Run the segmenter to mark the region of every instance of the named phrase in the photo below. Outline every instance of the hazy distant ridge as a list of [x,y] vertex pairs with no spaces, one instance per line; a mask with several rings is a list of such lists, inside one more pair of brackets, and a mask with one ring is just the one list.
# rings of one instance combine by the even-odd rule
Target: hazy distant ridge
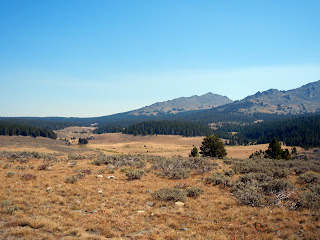
[[320,80],[302,86],[302,87],[291,90],[285,91],[280,91],[276,89],[270,89],[266,91],[262,92],[258,92],[255,94],[247,97],[242,100],[233,102],[233,103],[223,106],[218,107],[217,110],[221,112],[232,112],[255,113],[260,113],[283,114],[300,114],[311,113],[320,111]]
[[192,110],[196,110],[209,109],[227,104],[232,102],[232,100],[225,96],[223,96],[209,92],[209,93],[200,96],[196,95],[189,97],[182,97],[162,102],[158,102],[148,106],[135,110],[129,113],[135,115],[154,115],[154,116],[166,114],[171,113],[175,114],[178,113]]

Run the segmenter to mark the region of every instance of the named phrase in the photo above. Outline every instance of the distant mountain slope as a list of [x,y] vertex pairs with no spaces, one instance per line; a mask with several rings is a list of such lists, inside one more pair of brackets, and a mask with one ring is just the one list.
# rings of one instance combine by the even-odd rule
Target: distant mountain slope
[[247,97],[242,100],[233,102],[233,103],[215,108],[220,112],[229,112],[256,113],[283,114],[300,114],[311,113],[320,111],[320,80],[315,82],[307,84],[299,88],[291,90],[285,91],[281,91],[274,89],[270,89],[266,91],[262,92],[258,92],[255,94]]
[[196,95],[189,97],[182,97],[162,102],[158,102],[153,104],[130,112],[131,115],[137,115],[135,116],[144,115],[152,115],[157,116],[167,114],[174,114],[187,111],[194,110],[210,109],[216,107],[227,104],[232,102],[232,100],[225,96],[223,96],[209,92],[209,93],[200,96]]
[[[314,113],[320,113],[320,80],[295,89],[286,91],[281,91],[272,89],[249,96],[242,100],[233,102],[229,98],[211,93],[200,96],[183,97],[163,102],[157,103],[135,110],[106,116],[89,118],[72,118],[54,117],[40,118],[34,117],[30,118],[19,118],[19,121],[29,122],[33,125],[51,125],[55,124],[57,129],[63,125],[88,125],[96,123],[107,128],[121,127],[125,127],[131,124],[145,121],[156,120],[194,121],[203,123],[234,122],[250,123],[259,120],[273,120],[288,117],[292,115]],[[0,117],[0,120],[12,121],[16,118],[8,118]]]

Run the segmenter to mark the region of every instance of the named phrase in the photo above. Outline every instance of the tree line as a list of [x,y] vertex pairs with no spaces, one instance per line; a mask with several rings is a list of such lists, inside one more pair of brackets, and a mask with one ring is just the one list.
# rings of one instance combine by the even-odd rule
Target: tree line
[[313,116],[308,116],[296,117],[274,121],[271,121],[248,125],[249,126],[244,126],[240,129],[238,134],[230,136],[230,145],[239,144],[250,144],[248,143],[258,144],[269,143],[274,138],[275,138],[289,146],[300,146],[304,148],[320,147],[320,115],[315,115]]
[[0,122],[0,135],[17,136],[22,135],[20,136],[25,136],[40,137],[38,136],[45,137],[55,139],[57,138],[57,135],[52,131],[47,129],[34,127],[33,126],[23,125],[5,122]]
[[[57,130],[72,126],[85,126],[82,124],[70,122],[66,122],[55,120],[54,121],[55,118],[39,118],[28,117],[14,118],[10,118],[0,117],[0,121],[8,123],[13,124],[28,126],[32,126],[37,128],[41,128],[54,131],[55,130]],[[57,119],[59,119],[60,118],[56,118]]]
[[189,137],[190,136],[202,136],[212,134],[212,130],[207,126],[192,122],[175,121],[163,120],[157,121],[149,121],[133,124],[123,130],[123,133],[127,134],[140,135],[152,135],[156,134],[163,135],[180,135]]

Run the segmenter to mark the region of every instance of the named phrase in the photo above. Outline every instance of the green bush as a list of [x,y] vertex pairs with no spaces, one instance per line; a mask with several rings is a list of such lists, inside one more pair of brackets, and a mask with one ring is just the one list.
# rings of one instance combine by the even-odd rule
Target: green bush
[[301,206],[305,208],[316,210],[319,210],[320,206],[320,196],[312,192],[303,192],[301,195]]
[[4,206],[8,206],[12,205],[12,204],[10,200],[2,200],[1,202],[1,206],[4,207]]
[[312,192],[319,196],[320,196],[320,184],[312,184],[309,188],[311,191]]
[[205,179],[206,183],[211,184],[211,183],[215,185],[221,185],[225,187],[226,186],[230,186],[231,184],[230,178],[226,176],[221,173],[215,173],[210,177]]
[[11,167],[11,165],[9,164],[5,164],[3,168],[3,169],[7,169]]
[[15,172],[8,172],[7,175],[7,177],[13,177],[15,174]]
[[281,179],[276,179],[262,185],[263,190],[268,193],[277,194],[284,192],[292,191],[294,188],[293,184],[290,181]]
[[298,182],[303,183],[316,183],[320,184],[320,175],[315,173],[310,172],[306,172],[308,173],[305,173],[299,176],[298,181]]
[[277,167],[278,168],[273,168],[272,170],[274,178],[283,178],[288,176],[289,174],[289,169],[285,168],[281,168]]
[[225,170],[224,172],[224,176],[225,175],[230,177],[234,175],[236,173],[232,170]]
[[18,209],[18,207],[17,206],[12,204],[10,200],[4,200],[2,201],[1,202],[1,207],[4,207],[3,213],[13,215],[15,211],[19,210]]
[[238,182],[233,188],[232,192],[234,196],[238,199],[240,203],[247,205],[254,206],[263,206],[264,202],[264,196],[260,188],[253,185],[247,184],[247,185],[241,182]]
[[191,187],[186,189],[187,195],[189,197],[191,197],[196,198],[202,194],[203,194],[204,190],[199,187]]
[[126,177],[127,175],[128,180],[132,180],[141,179],[141,178],[144,174],[144,170],[138,169],[134,169],[130,170],[126,172]]
[[16,210],[17,212],[18,208],[16,205],[11,205],[13,206],[8,206],[8,207],[4,209],[4,213],[6,214],[13,215]]
[[176,169],[175,169],[171,171],[166,171],[163,173],[171,179],[187,179],[190,175],[190,171],[186,169],[180,168]]
[[161,189],[156,191],[152,193],[153,198],[163,201],[175,201],[175,202],[179,201],[184,202],[186,201],[187,193],[186,191],[174,188],[163,188]]
[[69,168],[70,167],[74,167],[78,164],[77,161],[72,161],[68,163]]
[[73,184],[79,180],[80,179],[76,176],[74,175],[70,176],[69,176],[65,178],[65,183],[72,183]]
[[101,153],[98,157],[98,158],[93,161],[92,160],[92,164],[100,166],[101,165],[109,165],[113,167],[113,169],[117,169],[126,166],[128,167],[141,168],[145,167],[146,164],[143,156],[137,155],[119,155],[109,156],[102,154]]

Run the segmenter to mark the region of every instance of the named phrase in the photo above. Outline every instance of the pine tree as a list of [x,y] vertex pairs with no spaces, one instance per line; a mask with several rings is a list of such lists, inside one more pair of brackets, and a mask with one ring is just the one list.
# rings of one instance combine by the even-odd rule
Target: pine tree
[[280,143],[276,140],[278,139],[274,138],[273,139],[269,144],[268,150],[266,150],[266,157],[273,159],[281,159],[283,154],[283,149],[282,151]]
[[189,156],[192,157],[198,157],[199,155],[199,153],[197,147],[195,146],[192,150]]
[[200,148],[201,152],[199,153],[202,154],[204,156],[215,157],[222,158],[227,155],[224,145],[221,139],[216,135],[211,135],[213,136],[208,136],[203,139],[202,145]]

